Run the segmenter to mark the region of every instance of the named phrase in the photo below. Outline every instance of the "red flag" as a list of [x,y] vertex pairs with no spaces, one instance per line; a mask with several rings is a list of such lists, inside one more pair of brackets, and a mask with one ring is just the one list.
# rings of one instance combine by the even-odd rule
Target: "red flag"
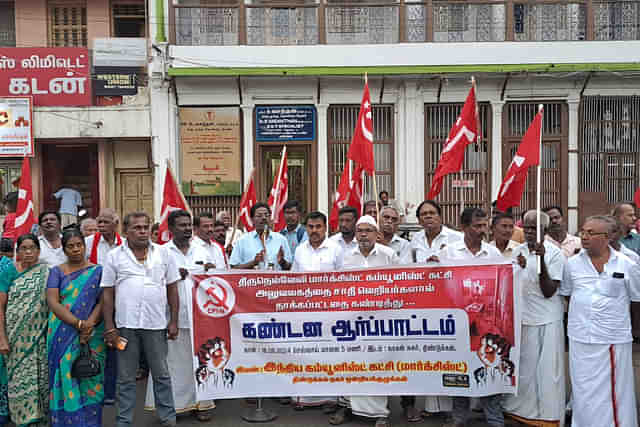
[[440,158],[437,166],[427,198],[434,199],[441,192],[444,178],[447,174],[458,172],[462,169],[466,147],[470,144],[476,142],[478,137],[478,121],[475,90],[472,85],[461,112],[451,129],[448,137],[444,144]]
[[256,204],[257,200],[253,177],[253,172],[250,177],[250,181],[241,199],[239,207],[239,217],[243,224],[247,232],[252,232],[255,228],[252,221],[250,213],[251,208]]
[[372,117],[370,97],[368,82],[365,83],[362,100],[357,122],[351,143],[347,154],[347,158],[360,165],[369,176],[372,176],[375,170],[373,148],[373,136]]
[[183,210],[190,211],[188,206],[181,191],[178,187],[171,169],[169,165],[167,165],[163,193],[163,199],[161,207],[161,212],[160,225],[158,231],[158,244],[164,244],[170,241],[172,237],[168,228],[168,217],[171,212],[177,210]]
[[273,185],[268,201],[271,211],[271,219],[274,231],[280,231],[286,227],[286,222],[284,218],[284,206],[288,200],[288,172],[286,146],[283,149],[282,158],[280,164],[279,170]]
[[540,165],[540,145],[542,118],[542,108],[537,114],[527,130],[509,167],[498,192],[497,209],[504,212],[509,208],[519,206],[525,186],[528,170],[530,166]]
[[28,157],[24,157],[22,165],[21,175],[18,188],[18,200],[15,215],[16,215],[14,224],[15,234],[18,237],[26,233],[30,233],[32,228],[35,223],[32,189],[30,166],[30,161]]
[[350,159],[345,167],[335,196],[329,220],[330,229],[335,230],[338,228],[338,213],[341,208],[347,206],[351,206],[357,209],[360,214],[362,213],[363,199],[363,175],[364,171],[362,167],[358,165],[351,166],[353,162]]

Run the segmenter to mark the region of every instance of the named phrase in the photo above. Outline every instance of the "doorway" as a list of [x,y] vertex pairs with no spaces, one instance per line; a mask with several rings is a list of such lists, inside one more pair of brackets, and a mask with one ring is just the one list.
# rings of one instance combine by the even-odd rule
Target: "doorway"
[[98,161],[97,144],[42,144],[43,161],[43,181],[42,208],[47,211],[59,211],[59,201],[53,197],[53,193],[64,187],[76,189],[82,196],[82,205],[88,212],[89,216],[95,217],[99,210]]
[[[288,200],[298,200],[305,213],[312,211],[316,205],[316,198],[312,191],[316,184],[315,167],[311,160],[312,156],[311,144],[287,144],[288,186]],[[280,166],[283,145],[261,145],[258,149],[259,159],[257,168],[259,191],[258,200],[267,202],[272,187]]]

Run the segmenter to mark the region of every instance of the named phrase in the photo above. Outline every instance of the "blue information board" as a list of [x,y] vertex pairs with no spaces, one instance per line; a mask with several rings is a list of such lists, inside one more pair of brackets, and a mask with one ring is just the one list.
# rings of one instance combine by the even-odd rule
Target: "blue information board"
[[316,139],[316,114],[314,106],[257,106],[255,109],[255,131],[256,141],[265,142],[290,141],[311,141]]

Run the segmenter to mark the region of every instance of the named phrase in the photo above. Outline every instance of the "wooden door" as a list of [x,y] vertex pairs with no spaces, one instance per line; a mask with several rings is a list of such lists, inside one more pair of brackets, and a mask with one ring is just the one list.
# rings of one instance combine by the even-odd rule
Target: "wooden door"
[[130,212],[141,211],[145,212],[153,218],[153,174],[149,172],[120,172],[120,212],[123,216]]
[[[287,152],[288,182],[288,200],[296,200],[300,202],[303,211],[308,212],[312,210],[311,183],[311,166],[310,161],[311,157],[309,145],[287,145]],[[270,192],[279,170],[283,145],[278,146],[261,146],[260,153],[260,164],[264,166],[258,169],[260,175],[259,179],[260,183],[260,187],[259,200],[266,202],[268,200]]]

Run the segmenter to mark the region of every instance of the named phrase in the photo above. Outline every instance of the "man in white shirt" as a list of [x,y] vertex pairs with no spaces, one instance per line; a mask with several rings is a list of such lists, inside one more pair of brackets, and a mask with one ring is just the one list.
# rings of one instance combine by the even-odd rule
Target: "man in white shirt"
[[[416,217],[423,230],[415,234],[410,242],[409,246],[401,260],[402,264],[434,262],[438,261],[438,253],[455,242],[462,240],[462,233],[448,228],[442,224],[441,209],[440,205],[431,199],[421,202],[416,211]],[[426,396],[424,413],[428,415],[451,412],[452,408],[452,399],[448,396]],[[405,396],[401,402],[407,419],[413,421],[421,420],[414,408],[415,398]]]
[[[308,239],[301,243],[296,249],[293,264],[291,270],[305,272],[333,271],[342,269],[342,261],[343,257],[342,248],[335,242],[326,238],[327,226],[327,218],[323,213],[315,211],[307,215],[306,222],[306,232]],[[300,410],[310,407],[325,406],[325,411],[335,411],[336,397],[305,396],[303,397],[293,397],[294,405],[295,409]]]
[[501,252],[504,257],[511,258],[514,250],[520,244],[510,239],[512,238],[514,226],[514,221],[512,216],[508,214],[500,212],[493,217],[491,227],[493,240],[489,243],[496,247]]
[[[176,340],[178,335],[179,298],[177,284],[180,274],[174,258],[167,256],[167,252],[150,241],[151,218],[143,211],[127,214],[124,221],[124,229],[127,235],[126,243],[109,252],[104,263],[101,287],[103,288],[103,315],[105,322],[105,341],[110,348],[120,348],[117,354],[116,427],[132,426],[136,400],[136,374],[141,349],[148,357],[149,367],[154,379],[154,394],[158,417],[162,426],[176,426],[176,415],[170,375],[167,364],[168,340]],[[128,341],[122,350],[122,338]]]
[[86,258],[93,263],[103,265],[106,259],[106,256],[109,251],[121,245],[124,240],[117,231],[119,227],[119,216],[115,210],[111,208],[103,208],[100,212],[97,218],[97,224],[98,232],[85,238],[86,254]]
[[[564,309],[562,298],[558,292],[566,259],[561,250],[550,242],[544,239],[549,223],[549,216],[542,211],[540,215],[541,236],[543,243],[538,243],[536,234],[537,212],[531,209],[524,215],[523,226],[526,242],[513,250],[513,257],[518,264],[515,268],[514,283],[522,294],[522,327],[520,345],[520,363],[518,385],[518,395],[506,395],[503,405],[504,411],[525,424],[534,424],[540,421],[563,426],[565,417],[565,347],[563,317]],[[540,262],[540,274],[537,273],[538,258]]]
[[[344,268],[364,268],[394,265],[399,263],[399,259],[393,250],[386,246],[376,243],[378,232],[377,222],[372,216],[364,215],[357,222],[356,228],[357,248],[349,250],[344,256]],[[328,419],[331,425],[338,425],[344,423],[353,415],[376,419],[375,427],[390,427],[389,419],[388,396],[351,396],[339,398],[339,403],[342,408]]]
[[208,253],[208,258],[213,264],[205,267],[209,268],[223,269],[227,266],[225,255],[222,248],[213,240],[214,236],[215,224],[213,215],[210,213],[203,213],[193,218],[193,227],[195,231],[195,235],[192,240],[191,245]]
[[[205,267],[214,265],[215,261],[207,250],[190,243],[192,235],[192,226],[190,214],[183,210],[171,211],[168,217],[168,228],[174,238],[160,248],[166,252],[166,258],[173,258],[179,269],[181,279],[178,283],[179,305],[178,325],[179,331],[178,338],[168,343],[167,363],[171,378],[173,395],[176,412],[183,413],[193,411],[198,421],[209,421],[211,417],[210,410],[216,407],[212,400],[196,401],[196,386],[193,371],[193,358],[189,317],[189,311],[191,307],[191,281],[186,279],[190,272],[203,272]],[[146,396],[145,408],[155,408],[153,389],[153,378],[149,377]]]
[[241,229],[235,228],[232,223],[232,218],[229,212],[225,210],[218,212],[215,219],[218,221],[224,222],[226,227],[225,248],[227,248],[231,245],[232,246],[241,238],[244,233]]
[[50,268],[66,262],[67,258],[63,250],[61,239],[61,227],[60,216],[57,212],[51,211],[44,211],[39,216],[38,223],[42,233],[39,237],[40,249],[40,253],[39,262],[47,264]]
[[[463,239],[456,241],[440,250],[437,256],[439,260],[449,259],[454,260],[475,260],[481,258],[502,258],[501,254],[496,247],[490,245],[484,241],[488,232],[488,219],[485,212],[477,208],[466,208],[461,215],[461,224],[464,232]],[[480,397],[478,400],[485,414],[487,425],[504,427],[504,418],[500,402],[503,395]],[[452,413],[453,422],[444,425],[448,427],[464,427],[471,415],[470,405],[471,399],[467,397],[453,397]],[[483,336],[482,325],[477,325],[478,335]]]
[[549,225],[548,233],[545,238],[558,247],[562,249],[564,255],[568,258],[579,252],[581,248],[581,242],[579,237],[571,235],[567,231],[563,216],[562,209],[558,206],[548,206],[542,210],[550,217],[550,227]]
[[583,249],[579,254],[569,259],[565,267],[560,293],[570,297],[568,324],[570,373],[573,399],[572,427],[634,427],[638,426],[634,385],[634,370],[632,362],[632,340],[630,314],[630,301],[640,302],[640,270],[637,264],[609,246],[611,224],[606,216],[593,216],[586,220],[580,233]]
[[400,221],[400,215],[396,208],[390,205],[382,207],[380,212],[381,218],[381,236],[379,243],[392,248],[400,259],[404,259],[407,255],[409,250],[410,243],[396,234]]
[[53,197],[60,200],[60,205],[59,212],[61,216],[61,224],[62,228],[77,222],[78,207],[82,206],[82,196],[77,190],[70,188],[62,188],[52,195]]
[[357,247],[357,242],[355,238],[355,228],[359,215],[358,211],[354,208],[350,206],[347,206],[340,209],[338,215],[338,226],[339,232],[330,237],[331,240],[338,243],[344,252]]

